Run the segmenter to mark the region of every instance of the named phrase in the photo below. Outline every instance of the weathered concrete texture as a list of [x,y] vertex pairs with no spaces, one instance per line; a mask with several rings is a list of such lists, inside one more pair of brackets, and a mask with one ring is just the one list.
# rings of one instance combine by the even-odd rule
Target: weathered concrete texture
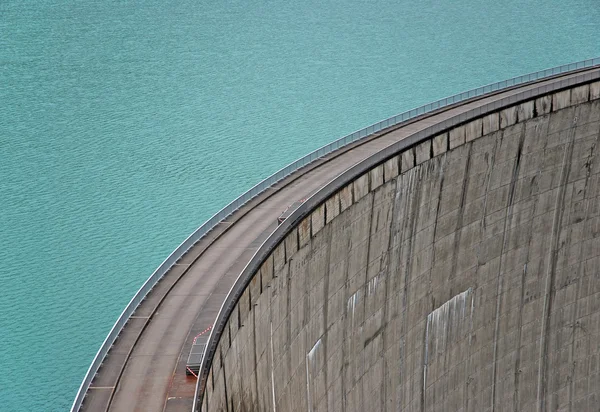
[[552,109],[552,95],[546,95],[548,96],[543,96],[535,100],[535,105],[537,112],[538,115],[544,115],[550,113]]
[[483,135],[486,135],[490,133],[498,130],[500,126],[499,123],[499,113],[491,113],[483,118]]
[[599,99],[600,99],[600,82],[595,82],[591,84],[590,85],[590,100]]
[[443,133],[433,138],[432,145],[433,143],[433,156],[437,156],[442,154],[446,152],[448,148],[448,133]]
[[469,142],[478,138],[482,136],[483,123],[481,118],[468,123],[465,132],[465,138],[466,142]]
[[465,143],[465,128],[464,126],[460,126],[450,130],[449,135],[449,149],[453,149]]
[[373,169],[369,172],[371,185],[371,190],[373,190],[380,186],[384,183],[384,165],[379,165]]
[[432,146],[432,141],[430,140],[426,140],[426,141],[416,146],[415,152],[416,156],[416,163],[417,165],[422,163],[430,159],[431,158]]
[[407,150],[402,153],[401,160],[401,172],[403,173],[409,170],[413,167],[415,166],[415,152],[414,148],[410,148],[412,149]]
[[564,90],[564,91],[553,94],[552,99],[552,104],[553,110],[559,110],[568,107],[571,103],[571,89],[567,89],[569,90]]
[[302,223],[312,225],[312,232],[300,226],[276,249],[260,270],[260,282],[250,286],[238,305],[219,344],[203,402],[205,411],[497,411],[552,410],[597,411],[600,401],[600,160],[597,154],[600,141],[600,100],[588,102],[594,87],[558,93],[552,97],[509,108],[457,128],[401,155],[401,175],[396,157],[345,187]]
[[400,156],[394,156],[386,161],[384,164],[384,182],[388,182],[398,176],[399,172]]

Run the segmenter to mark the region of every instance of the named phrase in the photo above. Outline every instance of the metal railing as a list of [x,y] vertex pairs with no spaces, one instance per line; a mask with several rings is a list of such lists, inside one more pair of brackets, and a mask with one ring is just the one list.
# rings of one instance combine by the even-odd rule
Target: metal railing
[[472,109],[423,129],[385,148],[353,166],[333,179],[310,197],[301,205],[263,242],[241,273],[222,304],[210,334],[200,369],[198,374],[198,378],[192,412],[202,411],[201,404],[203,395],[215,352],[228,320],[237,303],[252,279],[264,262],[274,250],[304,218],[333,195],[355,179],[394,156],[411,147],[433,137],[442,132],[469,121],[528,100],[579,84],[600,79],[600,71],[592,71],[574,77],[514,94]]
[[509,87],[523,84],[575,70],[592,67],[600,64],[600,58],[595,58],[531,73],[481,87],[442,99],[397,115],[371,125],[332,142],[318,149],[295,161],[268,177],[234,200],[214,215],[203,224],[178,246],[161,264],[139,289],[120,315],[95,356],[81,384],[70,411],[75,412],[79,410],[90,385],[119,334],[139,305],[158,282],[170,269],[179,260],[201,239],[219,223],[236,211],[245,204],[278,182],[312,162],[343,147],[383,130],[402,123],[432,111],[452,105],[456,103]]

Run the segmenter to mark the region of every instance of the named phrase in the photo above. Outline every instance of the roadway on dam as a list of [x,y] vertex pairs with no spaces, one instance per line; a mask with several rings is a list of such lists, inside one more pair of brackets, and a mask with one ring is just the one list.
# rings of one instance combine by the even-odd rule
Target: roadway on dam
[[[196,381],[185,373],[187,357],[194,337],[210,328],[227,294],[244,267],[262,243],[277,226],[277,217],[293,202],[308,197],[351,166],[369,157],[388,146],[427,127],[477,107],[544,84],[550,84],[587,71],[600,71],[594,68],[510,89],[433,112],[416,119],[404,126],[377,134],[322,158],[290,176],[269,189],[221,223],[195,246],[158,284],[136,311],[112,348],[88,391],[82,410],[93,411],[191,411]],[[208,337],[206,332],[200,339]]]

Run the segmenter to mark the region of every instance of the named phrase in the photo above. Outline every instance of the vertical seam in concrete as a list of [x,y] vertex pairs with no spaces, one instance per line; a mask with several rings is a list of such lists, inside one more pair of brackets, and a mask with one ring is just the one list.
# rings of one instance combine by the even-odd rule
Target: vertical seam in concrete
[[[286,364],[287,371],[291,374],[292,370],[291,363],[292,365],[291,356],[291,324],[292,323],[291,316],[291,308],[292,310],[291,301],[291,274],[290,276],[291,268],[291,260],[287,263],[286,286],[287,291],[286,296],[286,311],[287,315],[286,328],[286,342],[284,346],[287,346],[286,351]],[[289,381],[284,383],[284,387],[288,386],[291,379],[287,380]]]
[[[395,243],[398,233],[396,230],[398,223],[398,218],[400,211],[398,210],[400,202],[399,199],[399,192],[402,175],[399,174],[395,179],[395,187],[394,194],[392,224],[390,230],[390,238],[388,247],[390,256],[389,260],[391,263]],[[403,348],[403,340],[404,338],[401,334],[398,350],[399,365],[398,372],[399,376],[398,380],[399,384],[397,388],[393,388],[398,392],[400,398],[396,406],[397,410],[401,409],[402,401],[402,393],[401,384],[403,380],[404,365]],[[389,276],[390,283],[387,288],[392,288],[391,281],[397,278],[394,276]]]
[[511,179],[509,195],[505,210],[504,225],[502,239],[502,246],[499,261],[497,277],[497,292],[493,351],[492,376],[491,401],[491,411],[494,412],[495,408],[496,385],[497,379],[498,345],[499,330],[502,294],[503,283],[502,268],[503,257],[507,241],[507,231],[510,227],[510,223],[512,220],[512,214],[514,194],[520,166],[522,151],[524,143],[526,126],[522,123],[522,128],[519,140],[519,144]]
[[[423,169],[421,166],[415,166],[406,173],[410,182],[409,186],[415,189],[412,200],[408,196],[407,203],[411,202],[411,206],[407,208],[409,213],[408,220],[405,224],[407,227],[410,223],[410,236],[407,237],[408,241],[408,252],[405,267],[404,282],[403,305],[402,309],[403,315],[403,319],[402,326],[406,325],[407,309],[408,304],[409,282],[412,260],[412,241],[416,227],[418,214],[416,212],[420,200],[421,190],[420,185],[413,185],[414,180],[419,180],[419,177]],[[421,410],[423,410],[424,404],[424,395],[423,391],[420,395]],[[402,249],[403,237],[401,233],[400,246],[400,250]],[[405,338],[401,332],[404,340]],[[406,333],[405,329],[403,332]]]
[[[437,226],[442,193],[445,179],[444,178],[444,169],[447,151],[442,157],[439,161],[440,170],[439,168],[440,182],[437,200],[432,240],[432,256],[431,261],[435,263],[435,238],[437,231]],[[426,324],[424,352],[425,351],[424,357],[423,380],[423,394],[426,390],[428,359],[428,342],[429,322],[428,318]],[[432,288],[432,281],[431,277],[432,267],[429,271],[429,278],[428,293],[431,298],[433,293]],[[435,302],[431,302],[433,309],[435,306]]]
[[412,160],[413,167],[415,167],[417,166],[417,162],[416,151],[417,145],[415,145],[410,149],[413,156],[413,162]]
[[308,355],[307,353],[305,361],[306,369],[306,380],[307,400],[307,410],[308,412],[312,412],[312,402],[310,390],[310,383],[309,376],[310,376],[308,360]]
[[465,361],[466,365],[466,375],[467,375],[464,395],[465,399],[464,404],[465,404],[464,411],[468,412],[469,401],[469,397],[468,390],[471,380],[469,375],[470,367],[470,359],[472,342],[473,334],[473,319],[475,296],[476,290],[474,287],[471,296],[471,306],[469,326],[469,336],[468,341],[467,356]]
[[[323,324],[324,336],[322,337],[323,341],[323,349],[325,362],[323,367],[324,371],[324,386],[327,392],[329,388],[328,381],[328,370],[327,366],[328,360],[328,344],[327,346],[328,338],[327,340],[328,332],[328,319],[329,285],[329,271],[331,255],[331,239],[332,238],[328,237],[326,253],[325,261],[326,260],[324,267],[328,268],[327,273],[324,277],[324,294],[323,317]],[[323,227],[321,234],[321,236],[325,236],[325,232]],[[330,234],[331,230],[326,233]]]
[[564,153],[558,192],[555,204],[555,210],[553,221],[551,243],[551,247],[547,262],[544,301],[544,310],[542,316],[542,326],[540,340],[540,350],[538,370],[537,406],[538,412],[545,412],[545,398],[547,389],[545,360],[547,357],[548,335],[550,315],[552,310],[555,269],[559,245],[558,245],[561,228],[560,227],[563,213],[562,206],[564,202],[565,195],[574,143],[575,131],[577,120],[577,116],[574,112],[574,117],[570,131],[569,141]]
[[[366,265],[365,270],[365,275],[364,288],[367,284],[369,279],[368,278],[370,262],[371,247],[372,227],[373,216],[374,202],[375,197],[373,193],[369,193],[371,196],[371,204],[369,214],[369,223],[367,243]],[[367,322],[366,321],[367,308],[366,299],[367,294],[365,292],[365,303],[363,306],[363,323]]]
[[[228,341],[228,349],[231,348],[232,341],[231,330],[231,324],[228,320],[225,327],[229,330],[227,331]],[[231,317],[230,318],[231,320]]]
[[[371,243],[373,214],[375,196],[373,192],[369,192],[366,196],[371,196],[371,204],[369,214],[369,222],[367,244],[367,249],[365,271],[365,276],[364,285],[362,288],[366,287],[369,279],[368,278],[370,262]],[[362,372],[363,370],[363,375],[359,378],[360,380],[359,389],[361,394],[360,399],[361,406],[359,404],[360,410],[365,410],[364,403],[365,396],[364,389],[364,377],[366,374],[365,357],[363,351],[361,351],[361,357],[363,365]],[[362,322],[364,326],[366,322],[367,308],[367,293],[364,293],[363,314]]]
[[430,139],[431,143],[429,147],[429,160],[433,159],[435,157],[434,154],[433,145],[434,147],[434,139],[432,136]]
[[[407,304],[407,295],[408,289],[406,269],[405,269],[404,289],[402,292],[402,319],[400,333],[400,363],[402,364],[405,358],[406,324],[406,320],[407,312],[406,308]],[[408,186],[412,186],[411,182],[412,178],[415,174],[415,169],[410,169],[406,174],[399,175],[397,184],[396,205],[401,206],[405,197],[407,206],[410,199],[408,195],[403,192],[404,185],[402,185],[402,179],[410,180]],[[402,226],[398,235],[399,239],[398,252],[398,256],[401,257],[403,240],[405,229],[407,225],[406,220],[402,220]],[[402,382],[402,375],[403,369],[401,369],[401,377],[400,382]],[[411,208],[405,207],[403,211]],[[405,400],[405,405],[406,407],[407,400]],[[410,260],[410,256],[409,254],[408,260]]]
[[422,390],[422,410],[424,410],[425,406],[424,394],[425,394],[427,383],[427,376],[428,358],[429,350],[428,352],[429,332],[429,324],[430,326],[429,315],[426,320],[425,334],[424,339],[423,369]]
[[[447,349],[451,344],[450,340],[452,328],[451,314],[452,306],[448,306],[448,318],[446,322],[444,333],[444,341]],[[443,377],[445,387],[445,391],[447,394],[447,388],[448,382],[447,378],[448,372],[448,362],[449,352],[448,350],[444,350]],[[442,402],[443,408],[447,407],[448,400],[447,396]],[[449,301],[453,299],[452,297]]]
[[518,325],[516,330],[517,336],[516,340],[517,344],[515,360],[514,386],[513,407],[513,411],[518,412],[519,398],[520,368],[521,337],[522,321],[523,316],[522,315],[524,301],[524,297],[525,281],[527,270],[527,264],[528,258],[526,258],[526,262],[524,265],[521,277],[521,289],[520,293]]
[[[472,141],[468,143],[467,157],[465,165],[460,201],[457,216],[457,220],[455,228],[455,234],[453,252],[451,263],[451,269],[449,275],[451,277],[456,275],[457,261],[458,263],[459,246],[462,235],[464,207],[465,204],[467,188],[469,183],[469,177],[470,163],[472,151]],[[451,290],[449,295],[453,295],[452,290]]]
[[387,410],[387,382],[386,378],[387,374],[387,368],[386,355],[387,347],[386,343],[388,336],[387,332],[389,323],[388,316],[388,292],[390,288],[389,260],[392,235],[395,219],[395,196],[397,180],[393,178],[388,184],[394,185],[393,190],[394,195],[392,199],[392,206],[389,213],[392,213],[390,224],[388,238],[388,246],[385,252],[386,256],[385,257],[383,268],[380,268],[380,273],[386,273],[385,277],[389,280],[384,289],[383,310],[382,320],[386,326],[383,331],[382,336],[382,385],[381,408],[382,412]]
[[[435,261],[435,250],[437,227],[442,194],[445,179],[444,178],[444,174],[445,164],[447,152],[445,152],[439,161],[440,165],[440,182],[435,215],[434,225],[432,239],[432,257],[431,259],[432,265]],[[432,291],[431,287],[432,283],[431,278],[431,271],[430,269],[429,290],[429,295],[432,296]]]
[[[346,411],[347,398],[346,389],[346,380],[345,378],[348,367],[346,360],[345,362],[346,357],[345,344],[348,338],[348,328],[343,328],[343,338],[341,348],[342,356],[341,384],[342,403],[341,408],[342,412]],[[343,288],[344,290],[344,297],[346,297],[348,293],[348,265],[346,261],[344,272],[344,284]],[[343,310],[342,314],[344,322],[348,320],[348,309],[347,305],[343,305]],[[342,226],[343,230],[345,230],[343,223]],[[340,208],[341,206],[341,199],[340,201]],[[332,231],[332,237],[333,235],[333,229]]]
[[[576,362],[574,359],[575,346],[577,331],[579,324],[577,320],[577,314],[578,304],[580,296],[580,282],[582,267],[583,266],[580,259],[577,283],[576,288],[576,296],[575,300],[572,321],[571,323],[572,331],[571,348],[569,354],[570,374],[568,378],[569,383],[568,400],[569,398],[568,407],[568,411],[571,412],[573,409],[574,385],[575,378],[574,380]],[[581,248],[580,246],[580,257],[581,255]]]
[[[224,399],[225,397],[226,411],[230,412],[229,401],[227,387],[227,383],[225,369],[225,363],[223,359],[225,358],[221,357],[222,368],[221,368],[223,375]],[[230,402],[233,402],[232,398]]]
[[274,360],[273,337],[273,330],[272,317],[271,315],[270,328],[270,343],[271,365],[271,378],[272,396],[273,412],[276,412],[276,401],[275,392],[274,369]]
[[[483,232],[486,227],[486,221],[487,203],[489,191],[492,172],[495,164],[495,157],[498,145],[498,140],[503,138],[504,130],[500,130],[497,132],[499,139],[497,137],[494,141],[494,146],[491,155],[491,162],[488,166],[486,180],[486,186],[484,198],[484,202],[481,223],[480,232],[483,237]],[[479,269],[479,264],[477,269]]]
[[[520,394],[519,388],[520,382],[520,377],[521,371],[520,367],[521,359],[521,338],[522,332],[523,312],[525,289],[527,270],[527,265],[529,262],[529,253],[531,249],[531,244],[533,237],[533,221],[539,200],[539,196],[535,196],[532,213],[532,223],[529,227],[528,243],[523,270],[521,278],[521,287],[518,322],[517,331],[517,337],[516,342],[517,342],[515,366],[514,383],[513,411],[519,412]],[[535,180],[535,175],[531,181]]]
[[253,318],[253,322],[252,335],[253,343],[254,351],[253,349],[254,361],[254,393],[256,398],[252,400],[253,404],[252,408],[257,408],[259,404],[258,400],[259,396],[258,387],[258,378],[257,357],[256,350],[257,352],[256,337],[256,310],[252,310]]

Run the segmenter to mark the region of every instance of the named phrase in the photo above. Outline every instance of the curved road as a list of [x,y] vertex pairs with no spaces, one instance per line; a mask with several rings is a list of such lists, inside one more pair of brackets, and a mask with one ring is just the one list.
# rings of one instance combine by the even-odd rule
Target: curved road
[[[185,374],[185,366],[193,338],[211,326],[226,296],[237,277],[260,245],[276,227],[276,219],[285,208],[295,201],[309,196],[349,167],[409,135],[441,121],[476,107],[543,84],[556,82],[574,74],[563,76],[504,91],[482,98],[478,98],[423,116],[404,126],[368,138],[317,161],[282,181],[232,215],[195,246],[159,283],[140,306],[119,337],[93,382],[82,408],[89,411],[191,411],[196,379]],[[600,68],[576,72],[596,71]],[[199,338],[208,338],[208,332]]]

